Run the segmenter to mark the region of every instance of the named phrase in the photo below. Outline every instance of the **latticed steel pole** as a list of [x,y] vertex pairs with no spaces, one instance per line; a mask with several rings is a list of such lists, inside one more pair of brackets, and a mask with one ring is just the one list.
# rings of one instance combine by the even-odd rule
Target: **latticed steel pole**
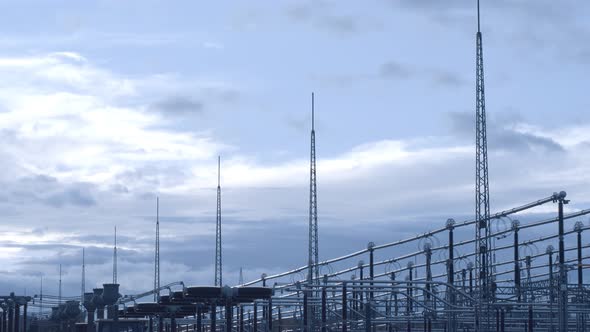
[[476,268],[478,272],[478,276],[476,279],[479,301],[476,305],[476,331],[487,331],[489,328],[489,312],[487,305],[490,301],[491,294],[490,287],[491,280],[489,267],[492,261],[491,256],[491,243],[489,234],[490,214],[489,189],[488,168],[487,139],[485,98],[482,33],[480,27],[480,4],[477,0],[477,26],[478,28],[476,36],[476,188],[475,199],[476,207],[475,211],[476,219]]
[[215,268],[215,286],[223,286],[222,279],[222,239],[221,216],[221,198],[220,175],[220,156],[218,156],[218,175],[217,198],[216,221],[216,235]]

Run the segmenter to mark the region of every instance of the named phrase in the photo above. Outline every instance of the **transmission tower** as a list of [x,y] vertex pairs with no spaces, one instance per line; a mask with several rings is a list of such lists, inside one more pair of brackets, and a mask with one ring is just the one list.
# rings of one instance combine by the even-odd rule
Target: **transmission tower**
[[59,268],[59,281],[58,298],[58,304],[61,304],[62,300],[62,266],[60,263]]
[[156,216],[156,230],[155,251],[154,284],[154,302],[158,302],[160,297],[160,256],[159,225],[159,197],[157,197]]
[[113,274],[112,283],[115,284],[117,283],[117,230],[115,225],[114,230],[114,242],[113,261]]
[[311,98],[312,117],[311,136],[310,163],[310,186],[309,209],[309,231],[308,262],[309,269],[308,276],[308,281],[311,285],[315,277],[316,282],[319,282],[319,267],[317,264],[319,263],[318,240],[317,194],[316,173],[316,162],[315,139],[314,110],[314,93],[312,93]]
[[483,55],[482,35],[480,27],[480,5],[479,0],[477,0],[477,24],[478,28],[476,36],[476,191],[475,195],[476,205],[475,213],[476,215],[476,253],[476,270],[480,272],[476,280],[480,300],[477,312],[476,322],[478,322],[475,328],[479,331],[487,331],[489,327],[489,318],[488,311],[484,306],[492,300],[490,267],[491,265],[491,247],[489,227],[490,223],[489,219],[490,215],[489,196],[488,163],[486,122]]
[[215,286],[222,286],[222,249],[221,226],[221,198],[220,175],[220,157],[218,157],[218,175],[217,198],[216,226],[216,239],[215,262]]
[[85,286],[85,248],[82,248],[82,265],[81,288],[81,304],[84,300]]

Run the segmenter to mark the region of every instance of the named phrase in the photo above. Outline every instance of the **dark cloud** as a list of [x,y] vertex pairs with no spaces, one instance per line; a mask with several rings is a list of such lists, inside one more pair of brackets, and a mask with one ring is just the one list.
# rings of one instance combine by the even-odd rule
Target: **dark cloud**
[[[557,142],[549,138],[535,135],[530,133],[525,133],[514,130],[513,127],[519,123],[516,121],[511,122],[507,117],[493,117],[488,114],[487,125],[487,131],[488,145],[490,149],[509,150],[520,152],[541,150],[552,152],[562,152],[566,150]],[[469,137],[474,136],[474,132],[475,114],[467,112],[454,112],[449,115],[451,122],[451,127],[454,134],[463,137]]]
[[295,22],[300,23],[309,23],[314,26],[323,29],[339,33],[346,33],[346,34],[358,32],[360,28],[359,18],[355,16],[335,14],[333,10],[337,9],[328,2],[320,1],[313,1],[315,2],[300,3],[288,7],[285,12],[288,17]]
[[379,69],[379,73],[380,77],[387,79],[404,79],[409,77],[414,72],[406,66],[394,61],[389,61],[382,64]]
[[358,31],[358,24],[353,17],[345,16],[325,16],[319,19],[318,24],[332,30],[339,32],[348,33],[352,33]]
[[203,102],[194,99],[190,97],[184,96],[172,96],[154,103],[150,108],[151,109],[156,110],[164,114],[179,115],[198,114],[203,112],[204,106]]
[[10,193],[9,197],[14,203],[25,204],[35,202],[55,207],[61,207],[68,205],[82,207],[94,206],[96,203],[92,193],[95,189],[94,185],[87,183],[61,183],[55,178],[41,174],[35,176],[20,178],[16,183],[6,184],[6,188]]
[[431,76],[434,83],[441,86],[450,87],[456,87],[464,85],[466,82],[461,76],[456,74],[452,72],[444,71],[432,71]]

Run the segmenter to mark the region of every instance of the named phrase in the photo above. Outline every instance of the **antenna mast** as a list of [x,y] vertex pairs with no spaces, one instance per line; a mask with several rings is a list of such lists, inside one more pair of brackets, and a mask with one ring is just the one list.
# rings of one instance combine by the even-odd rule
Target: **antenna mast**
[[60,263],[59,268],[59,281],[58,298],[58,304],[61,304],[62,300],[62,266]]
[[80,303],[82,304],[84,300],[85,286],[85,248],[82,248],[82,270],[81,289],[81,298]]
[[222,286],[222,249],[221,226],[221,198],[220,175],[220,156],[218,156],[218,175],[217,198],[216,226],[216,246],[215,269],[215,286]]
[[243,285],[244,283],[243,272],[242,267],[240,267],[239,274],[239,285]]
[[39,317],[41,317],[43,309],[43,276],[41,276],[40,281],[40,293],[39,310]]
[[117,230],[115,225],[114,230],[114,243],[113,262],[113,279],[112,283],[115,284],[117,283]]
[[160,297],[160,250],[159,227],[159,197],[157,197],[156,216],[156,233],[155,252],[155,256],[154,279],[154,302],[158,302]]
[[311,98],[312,118],[310,160],[310,186],[309,209],[309,233],[308,256],[308,265],[309,269],[308,276],[308,283],[312,283],[315,276],[316,282],[319,282],[319,267],[317,264],[319,263],[318,242],[317,199],[316,168],[315,134],[314,93],[312,92]]
[[477,0],[477,24],[478,30],[476,36],[476,189],[475,198],[476,207],[475,211],[476,217],[476,268],[479,272],[476,280],[479,293],[479,303],[476,314],[480,317],[476,320],[479,326],[476,326],[476,331],[487,331],[491,328],[490,319],[487,308],[483,308],[492,301],[491,282],[492,282],[490,266],[492,261],[491,250],[490,232],[489,227],[490,223],[489,219],[490,215],[488,170],[487,137],[485,100],[482,34],[480,28],[480,7],[479,0]]

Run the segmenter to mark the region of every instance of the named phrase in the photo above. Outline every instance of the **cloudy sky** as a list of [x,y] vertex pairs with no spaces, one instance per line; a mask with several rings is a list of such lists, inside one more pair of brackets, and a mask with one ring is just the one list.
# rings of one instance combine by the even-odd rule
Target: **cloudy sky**
[[[475,1],[464,0],[278,1],[205,2],[183,1],[7,1],[1,2],[0,41],[0,241],[0,291],[36,293],[42,276],[47,293],[57,294],[58,265],[63,265],[64,295],[77,295],[80,291],[81,248],[86,247],[88,289],[111,280],[113,227],[117,225],[120,245],[119,278],[124,293],[143,291],[152,286],[155,201],[160,196],[162,247],[162,283],[182,280],[189,284],[213,283],[216,159],[221,154],[224,226],[224,280],[235,284],[241,266],[247,279],[304,265],[307,255],[308,164],[311,91],[315,91],[318,166],[320,257],[325,259],[364,248],[369,240],[384,244],[442,226],[447,218],[469,218],[473,213],[474,151]],[[569,212],[590,207],[590,114],[586,88],[590,66],[590,3],[571,0],[486,0],[482,1],[492,210],[497,211],[545,197],[558,190],[568,190]],[[553,213],[554,206],[538,213]]]

